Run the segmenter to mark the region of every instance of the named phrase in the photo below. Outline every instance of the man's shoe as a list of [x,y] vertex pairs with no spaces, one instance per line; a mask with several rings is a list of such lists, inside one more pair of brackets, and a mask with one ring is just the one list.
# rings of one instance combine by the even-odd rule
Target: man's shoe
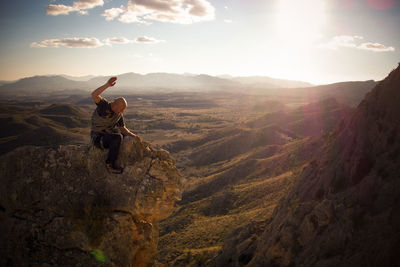
[[123,168],[113,166],[111,163],[106,163],[106,166],[109,172],[116,174],[121,174],[123,172]]

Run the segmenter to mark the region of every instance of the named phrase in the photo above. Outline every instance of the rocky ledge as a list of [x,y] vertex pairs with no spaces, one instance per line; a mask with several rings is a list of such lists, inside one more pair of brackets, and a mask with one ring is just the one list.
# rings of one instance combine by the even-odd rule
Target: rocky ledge
[[33,147],[20,147],[0,158],[0,177],[1,181],[0,194],[0,266],[145,266],[152,262],[156,252],[158,237],[158,221],[168,216],[172,211],[175,201],[179,200],[181,195],[181,177],[172,159],[167,151],[154,149],[148,144],[127,136],[123,142],[118,163],[125,168],[123,174],[110,174],[106,169],[104,162],[107,152],[90,146],[61,146],[57,148]]

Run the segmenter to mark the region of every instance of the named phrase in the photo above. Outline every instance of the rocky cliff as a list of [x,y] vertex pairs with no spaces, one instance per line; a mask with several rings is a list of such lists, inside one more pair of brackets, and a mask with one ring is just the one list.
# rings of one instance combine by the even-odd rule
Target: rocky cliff
[[399,266],[400,229],[400,66],[394,70],[368,94],[351,116],[340,123],[333,134],[326,137],[324,145],[307,167],[305,167],[289,193],[276,208],[270,221],[257,223],[237,230],[226,241],[222,252],[214,264],[221,266],[395,266]]
[[172,213],[174,202],[181,197],[181,177],[167,151],[154,149],[148,144],[126,136],[121,147],[119,162],[125,169],[123,174],[118,175],[107,172],[104,162],[107,152],[90,146],[61,146],[57,148],[33,147],[21,147],[2,156],[0,162],[0,235],[0,266],[145,266],[152,261],[156,251],[158,236],[158,221]]

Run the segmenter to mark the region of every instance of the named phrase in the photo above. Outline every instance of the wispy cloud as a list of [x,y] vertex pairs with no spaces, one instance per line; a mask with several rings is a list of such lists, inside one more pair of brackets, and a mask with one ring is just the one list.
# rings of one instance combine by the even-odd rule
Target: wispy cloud
[[395,48],[390,46],[386,46],[382,44],[378,43],[365,42],[361,43],[360,43],[364,38],[361,36],[354,36],[342,35],[340,36],[336,36],[332,38],[329,42],[318,45],[319,48],[321,48],[337,50],[344,47],[347,48],[351,48],[358,49],[367,50],[375,52],[382,52],[395,51]]
[[359,39],[360,40],[362,40],[364,38],[360,36],[352,36],[342,35],[340,36],[336,36],[332,38],[329,42],[325,43],[319,45],[320,48],[334,49],[335,50],[339,49],[341,47],[356,48],[356,46],[355,41]]
[[361,49],[368,50],[376,52],[382,52],[395,51],[395,48],[390,46],[388,47],[382,44],[377,43],[373,43],[367,42],[369,43],[363,43],[361,44],[356,48]]
[[73,2],[72,6],[65,5],[61,4],[51,4],[45,7],[47,14],[55,16],[60,15],[67,15],[72,12],[76,12],[82,15],[87,14],[87,10],[93,8],[97,6],[103,6],[105,1],[101,0],[78,0]]
[[97,48],[105,45],[110,46],[114,44],[127,44],[136,43],[153,44],[161,42],[164,42],[164,40],[159,40],[155,38],[144,36],[137,38],[133,40],[123,37],[115,37],[107,38],[102,41],[96,38],[84,38],[78,37],[58,39],[49,39],[38,42],[32,42],[29,47],[36,48],[46,48],[50,47],[57,48],[61,47],[76,48]]
[[96,38],[82,38],[74,37],[74,38],[52,39],[44,40],[38,43],[36,42],[31,43],[30,47],[38,48],[53,47],[58,48],[58,47],[79,48],[96,48],[104,45],[101,41]]
[[152,44],[162,42],[164,42],[164,40],[158,40],[154,38],[145,36],[141,36],[143,37],[139,37],[135,39],[135,42],[138,43],[145,43]]
[[215,8],[206,0],[168,0],[170,1],[162,0],[128,0],[127,5],[105,10],[103,14],[108,21],[116,19],[121,22],[126,23],[150,23],[150,21],[155,21],[176,23],[183,24],[189,24],[202,21],[213,20],[215,17]]
[[108,45],[115,44],[128,44],[133,42],[133,41],[128,39],[124,37],[113,37],[111,38],[107,38],[103,40],[104,43]]

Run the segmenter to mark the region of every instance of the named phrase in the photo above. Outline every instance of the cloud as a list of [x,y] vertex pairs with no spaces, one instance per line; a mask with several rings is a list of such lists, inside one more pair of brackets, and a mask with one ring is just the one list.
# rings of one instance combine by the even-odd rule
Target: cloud
[[96,38],[83,38],[73,37],[75,38],[54,39],[52,39],[44,40],[38,43],[36,42],[31,43],[30,47],[38,48],[53,47],[58,48],[58,47],[79,48],[96,48],[104,45],[103,43]]
[[55,5],[51,4],[46,7],[46,10],[47,14],[56,16],[57,15],[66,15],[70,13],[71,12],[75,11],[73,7],[69,6],[61,5]]
[[382,52],[395,51],[395,48],[390,46],[391,47],[388,47],[382,44],[376,43],[372,43],[368,42],[370,43],[363,43],[361,44],[356,48],[361,49],[368,50],[376,52]]
[[119,7],[121,8],[113,8],[105,10],[105,12],[101,15],[104,16],[105,16],[107,21],[111,21],[119,17],[120,15],[121,14],[125,12],[125,10],[123,6]]
[[335,50],[339,49],[341,47],[355,48],[356,47],[355,40],[358,39],[363,39],[363,37],[359,36],[352,36],[342,35],[340,36],[336,36],[331,39],[328,43],[322,44],[319,45],[320,48],[334,49]]
[[61,4],[51,4],[45,7],[47,14],[55,16],[60,15],[67,15],[72,12],[76,12],[82,15],[87,14],[88,14],[87,10],[93,8],[97,6],[103,6],[105,1],[101,0],[79,0],[73,2],[72,6],[65,5]]
[[135,39],[135,42],[138,43],[145,43],[149,44],[152,43],[152,44],[156,43],[163,42],[163,40],[158,40],[154,38],[145,36],[141,36],[143,37],[139,37]]
[[318,45],[319,48],[331,49],[336,50],[343,47],[356,49],[367,50],[375,52],[382,52],[393,51],[396,49],[393,47],[388,47],[382,44],[378,43],[365,42],[357,45],[357,41],[365,39],[361,36],[354,36],[342,35],[340,36],[336,36],[332,38],[329,42],[321,44]]
[[128,44],[133,42],[133,41],[128,39],[124,37],[113,37],[111,38],[107,38],[103,40],[104,43],[108,45],[115,44]]
[[224,22],[227,23],[231,23],[234,22],[230,19],[224,19]]
[[185,24],[191,24],[196,22],[212,20],[215,18],[215,8],[206,0],[128,0],[126,7],[122,6],[119,8],[113,8],[105,10],[103,14],[106,18],[106,20],[111,21],[115,19],[124,23],[150,23],[150,21],[155,21]]
[[46,48],[50,47],[57,48],[61,47],[76,48],[97,48],[106,45],[111,46],[114,44],[125,44],[138,43],[153,44],[161,42],[164,42],[164,40],[159,40],[151,37],[144,36],[134,39],[136,40],[131,40],[124,37],[115,37],[107,38],[102,41],[96,38],[82,38],[78,37],[58,39],[50,39],[44,40],[40,42],[32,42],[29,47],[36,48]]
[[78,0],[73,3],[73,6],[80,9],[91,9],[97,6],[102,6],[104,5],[104,1],[102,0]]

